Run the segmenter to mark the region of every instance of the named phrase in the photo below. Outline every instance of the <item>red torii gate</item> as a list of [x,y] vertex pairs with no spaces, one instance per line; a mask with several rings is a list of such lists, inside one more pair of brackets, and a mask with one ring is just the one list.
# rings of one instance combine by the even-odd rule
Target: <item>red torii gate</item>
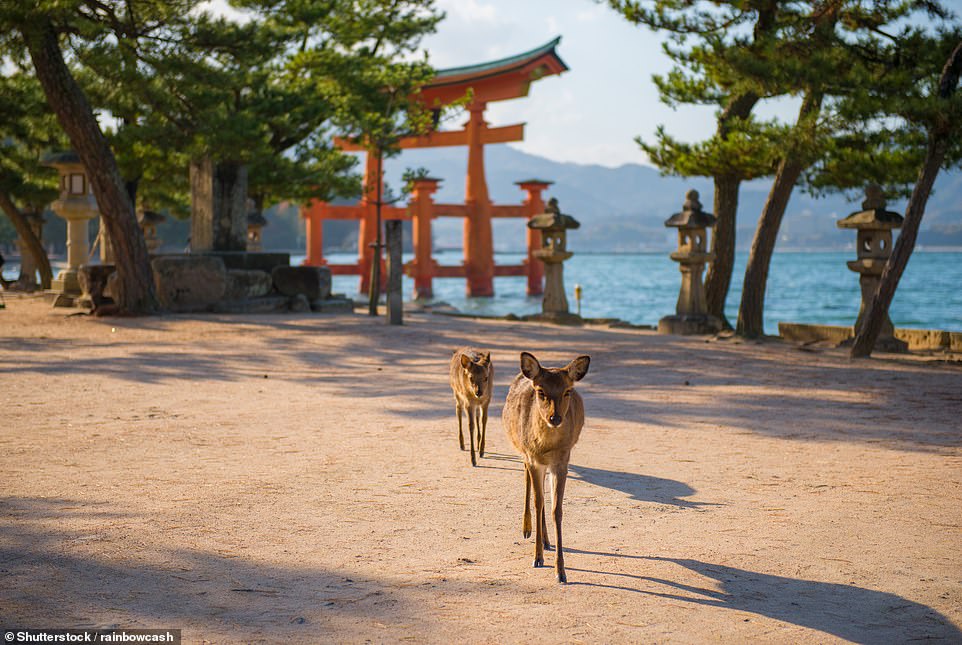
[[[544,211],[541,192],[552,182],[531,179],[517,183],[528,195],[522,205],[493,205],[488,194],[484,166],[484,144],[523,141],[524,123],[492,128],[483,119],[487,103],[527,96],[531,82],[550,75],[560,74],[568,69],[555,50],[560,41],[559,37],[529,52],[487,63],[438,71],[434,79],[419,91],[419,99],[432,108],[450,105],[471,91],[472,100],[467,107],[469,118],[464,129],[455,131],[435,131],[425,135],[401,139],[400,148],[413,148],[467,145],[468,151],[465,204],[435,204],[431,196],[437,189],[438,179],[422,179],[415,183],[413,197],[408,207],[381,206],[382,219],[413,219],[415,259],[405,266],[405,273],[415,279],[415,298],[432,297],[432,277],[465,277],[468,296],[492,296],[494,276],[527,275],[529,294],[540,294],[542,290],[543,266],[530,253],[540,246],[540,234],[528,228],[528,258],[522,265],[494,266],[491,217],[529,217]],[[337,206],[314,200],[301,208],[301,215],[307,222],[307,257],[304,264],[315,266],[328,265],[333,274],[360,275],[360,291],[365,292],[369,289],[371,255],[369,250],[376,239],[375,182],[384,180],[378,176],[376,155],[368,152],[365,165],[363,198],[354,206]],[[329,265],[324,261],[322,226],[325,219],[360,220],[358,262],[353,264]],[[464,217],[464,264],[459,266],[440,266],[431,256],[431,219],[441,216]],[[340,141],[339,145],[346,151],[366,151],[363,146]]]

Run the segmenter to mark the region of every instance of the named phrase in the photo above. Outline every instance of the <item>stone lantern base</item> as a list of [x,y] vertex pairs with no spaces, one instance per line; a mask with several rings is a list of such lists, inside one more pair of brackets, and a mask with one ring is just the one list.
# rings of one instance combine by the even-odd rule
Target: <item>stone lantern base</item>
[[[884,336],[880,335],[873,346],[873,351],[892,353],[908,353],[908,343],[893,336]],[[854,343],[854,336],[844,341],[837,346],[841,347],[851,347]]]
[[657,333],[677,335],[697,335],[714,334],[719,332],[724,328],[721,320],[708,314],[687,314],[683,315],[670,315],[659,320]]

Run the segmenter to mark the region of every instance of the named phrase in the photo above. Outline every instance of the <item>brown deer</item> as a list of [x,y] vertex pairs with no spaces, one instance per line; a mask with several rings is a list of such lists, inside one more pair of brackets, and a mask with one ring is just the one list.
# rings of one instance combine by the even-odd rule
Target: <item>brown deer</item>
[[556,577],[561,584],[567,582],[564,564],[562,540],[562,505],[571,449],[578,440],[585,419],[583,400],[574,389],[574,384],[585,376],[589,368],[590,356],[581,355],[562,368],[544,368],[535,356],[527,352],[521,352],[521,372],[511,384],[503,410],[502,421],[511,442],[523,456],[525,480],[525,499],[522,526],[523,537],[528,538],[531,534],[530,497],[533,488],[536,526],[534,567],[541,567],[544,563],[543,549],[550,548],[546,525],[544,503],[544,484],[546,472],[551,473],[554,484],[552,507],[556,530]]
[[471,348],[463,348],[456,351],[450,363],[450,382],[455,399],[459,430],[460,450],[465,450],[463,435],[462,411],[467,413],[469,424],[469,435],[472,466],[476,466],[475,443],[476,435],[479,456],[484,456],[488,408],[492,394],[494,373],[490,353]]

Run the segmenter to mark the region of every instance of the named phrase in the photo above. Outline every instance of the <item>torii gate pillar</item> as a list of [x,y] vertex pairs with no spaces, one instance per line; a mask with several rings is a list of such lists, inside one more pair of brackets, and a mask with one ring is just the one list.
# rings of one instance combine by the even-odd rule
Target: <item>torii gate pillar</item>
[[486,125],[483,118],[486,104],[482,102],[474,102],[469,107],[470,118],[466,126],[468,143],[468,156],[465,199],[469,214],[465,219],[463,240],[465,257],[466,283],[466,292],[469,297],[494,296],[493,280],[494,274],[493,239],[491,217],[491,205],[486,184],[484,162],[484,144],[482,140],[482,133]]

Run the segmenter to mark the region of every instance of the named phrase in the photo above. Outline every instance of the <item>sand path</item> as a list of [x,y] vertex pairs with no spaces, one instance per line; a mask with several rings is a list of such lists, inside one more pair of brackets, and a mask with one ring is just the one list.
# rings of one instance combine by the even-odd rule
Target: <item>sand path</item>
[[[186,642],[835,642],[962,641],[962,365],[901,359],[852,362],[840,351],[674,337],[630,330],[578,329],[411,314],[401,329],[361,316],[169,316],[140,319],[97,319],[58,315],[35,299],[8,299],[0,323],[0,624],[30,627],[180,627]],[[521,348],[535,352],[546,364],[562,364],[579,352],[592,355],[591,371],[580,386],[589,419],[573,457],[565,504],[567,586],[554,582],[552,551],[543,569],[532,569],[533,542],[521,538],[522,468],[501,429],[500,408]],[[491,349],[497,375],[486,458],[474,469],[459,448],[446,368],[452,348],[469,342]]]

